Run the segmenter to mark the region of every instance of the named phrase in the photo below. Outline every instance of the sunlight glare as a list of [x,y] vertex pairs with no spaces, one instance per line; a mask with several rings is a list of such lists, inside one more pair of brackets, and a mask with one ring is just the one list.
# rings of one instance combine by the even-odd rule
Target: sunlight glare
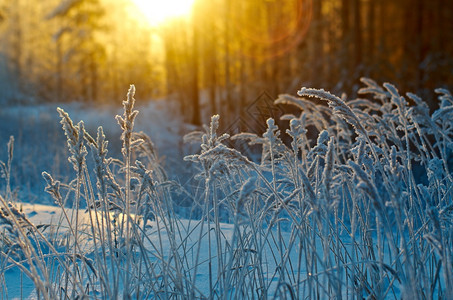
[[156,26],[160,25],[166,21],[177,18],[185,17],[190,15],[194,0],[131,0],[137,7],[146,19],[148,23],[152,26]]

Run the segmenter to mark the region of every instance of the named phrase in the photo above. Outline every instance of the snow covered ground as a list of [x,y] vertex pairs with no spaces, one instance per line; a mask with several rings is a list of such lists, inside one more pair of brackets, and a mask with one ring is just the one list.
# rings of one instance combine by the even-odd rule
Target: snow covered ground
[[[212,282],[218,276],[217,253],[217,248],[214,242],[215,238],[215,227],[213,223],[209,225],[205,222],[181,219],[177,221],[178,225],[178,236],[176,240],[180,248],[184,247],[184,252],[181,248],[180,255],[187,255],[188,269],[194,270],[197,262],[195,285],[198,292],[206,297],[210,295],[212,284],[215,290],[219,289],[218,282]],[[58,236],[64,236],[67,231],[67,223],[61,209],[55,206],[24,203],[15,204],[29,221],[38,227],[45,226],[42,232],[48,237],[56,235],[55,228],[59,228]],[[38,297],[34,283],[18,268],[13,265],[6,266],[5,261],[2,266],[5,270],[0,278],[1,294],[2,299],[34,299]],[[156,249],[156,256],[150,255],[152,261],[158,264],[162,254],[166,257],[171,255],[171,240],[165,227],[158,230],[157,221],[152,221],[147,224],[147,235],[149,239],[145,245],[150,249]],[[276,294],[279,281],[279,274],[276,255],[276,247],[265,245],[262,255],[266,258],[267,263],[263,268],[267,271],[262,274],[268,288],[267,295],[272,298]],[[222,244],[231,243],[235,228],[233,224],[220,223]],[[81,237],[87,256],[92,259],[95,248],[87,230],[85,237]],[[81,210],[80,215],[81,222],[78,227],[87,229],[90,225],[88,212]],[[41,245],[43,255],[55,255],[45,247]],[[71,217],[74,212],[72,209],[65,209],[66,214]],[[286,244],[290,239],[290,233],[284,233]],[[291,260],[298,255],[297,251],[291,251]],[[235,288],[233,285],[229,293],[234,296]],[[256,255],[256,251],[250,248],[251,253]],[[245,269],[253,267],[240,266]]]

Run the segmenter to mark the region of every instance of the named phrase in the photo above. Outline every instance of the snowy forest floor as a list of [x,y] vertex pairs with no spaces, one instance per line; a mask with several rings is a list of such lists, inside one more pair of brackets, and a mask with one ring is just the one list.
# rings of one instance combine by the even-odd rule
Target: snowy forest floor
[[[19,201],[26,199],[30,203],[37,203],[46,204],[52,201],[49,196],[44,190],[45,182],[40,174],[45,170],[60,180],[66,183],[72,175],[73,169],[67,160],[68,156],[64,133],[59,122],[60,118],[57,111],[57,107],[63,108],[73,119],[75,123],[83,119],[87,130],[95,136],[98,125],[102,126],[109,142],[108,150],[111,157],[121,158],[121,129],[115,119],[116,115],[121,114],[122,108],[118,105],[104,105],[100,106],[84,104],[74,102],[72,103],[56,103],[21,106],[3,106],[0,110],[0,160],[7,161],[7,143],[11,135],[15,138],[14,157],[12,163],[11,185]],[[183,159],[183,135],[187,133],[190,127],[182,122],[181,118],[169,102],[164,100],[137,102],[137,108],[140,112],[135,125],[135,131],[142,131],[149,136],[154,144],[161,163],[169,175],[177,180],[187,172]],[[5,182],[0,180],[0,190],[5,190]]]

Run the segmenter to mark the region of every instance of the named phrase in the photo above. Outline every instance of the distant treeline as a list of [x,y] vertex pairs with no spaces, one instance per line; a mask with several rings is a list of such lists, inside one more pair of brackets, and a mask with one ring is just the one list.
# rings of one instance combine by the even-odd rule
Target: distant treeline
[[16,1],[0,0],[0,78],[3,84],[9,80],[9,87],[17,87],[16,98],[33,98],[50,101],[78,100],[104,102],[124,98],[121,92],[130,83],[136,83],[139,98],[169,96],[180,104],[181,111],[191,123],[198,124],[208,121],[207,116],[219,112],[224,120],[233,120],[251,103],[264,92],[274,97],[281,93],[294,93],[300,86],[323,87],[332,91],[345,91],[351,95],[357,89],[359,76],[367,76],[376,80],[394,82],[403,91],[417,92],[427,99],[434,96],[424,94],[436,87],[453,87],[453,5],[447,0],[200,0],[195,3],[191,20],[176,20],[159,28],[149,29],[127,12],[128,0],[70,0]]

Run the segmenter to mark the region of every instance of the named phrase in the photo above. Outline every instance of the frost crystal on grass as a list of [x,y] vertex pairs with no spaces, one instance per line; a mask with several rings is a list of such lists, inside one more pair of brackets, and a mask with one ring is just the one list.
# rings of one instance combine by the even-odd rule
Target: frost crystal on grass
[[315,89],[302,87],[297,93],[300,96],[305,96],[314,97],[318,98],[322,100],[328,101],[328,105],[333,109],[333,111],[341,116],[348,122],[362,135],[366,135],[366,131],[362,126],[359,119],[345,102],[338,97],[331,94],[322,89]]

